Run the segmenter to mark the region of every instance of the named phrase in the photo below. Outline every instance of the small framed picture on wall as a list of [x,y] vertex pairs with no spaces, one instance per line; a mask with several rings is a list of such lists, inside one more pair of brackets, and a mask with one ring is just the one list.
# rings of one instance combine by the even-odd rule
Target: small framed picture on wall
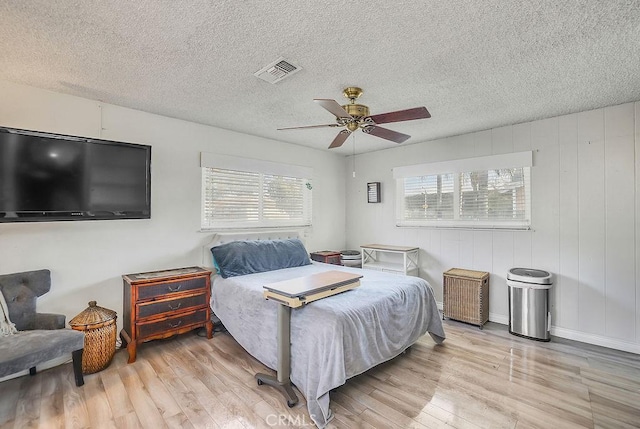
[[381,201],[380,186],[380,182],[371,182],[367,183],[367,191],[368,203],[380,203]]

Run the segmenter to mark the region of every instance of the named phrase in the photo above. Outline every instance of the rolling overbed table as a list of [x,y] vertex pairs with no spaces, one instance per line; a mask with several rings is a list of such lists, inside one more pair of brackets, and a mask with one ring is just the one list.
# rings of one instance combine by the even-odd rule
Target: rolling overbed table
[[290,320],[292,308],[298,308],[311,302],[359,287],[361,275],[338,271],[328,271],[320,273],[265,285],[263,294],[266,299],[274,300],[279,303],[277,317],[277,356],[278,360],[276,377],[267,374],[259,373],[255,375],[258,385],[266,384],[274,387],[281,391],[285,397],[288,407],[292,407],[299,401],[291,385],[290,378]]

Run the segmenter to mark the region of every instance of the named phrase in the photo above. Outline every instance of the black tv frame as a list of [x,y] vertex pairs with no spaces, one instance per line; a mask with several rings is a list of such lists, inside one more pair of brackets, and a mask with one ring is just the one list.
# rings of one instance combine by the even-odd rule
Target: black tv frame
[[124,211],[12,211],[0,211],[0,223],[33,222],[72,221],[99,220],[132,219],[151,219],[151,146],[141,144],[99,139],[22,129],[0,126],[0,133],[7,133],[63,140],[85,144],[102,144],[137,148],[146,150],[146,210]]

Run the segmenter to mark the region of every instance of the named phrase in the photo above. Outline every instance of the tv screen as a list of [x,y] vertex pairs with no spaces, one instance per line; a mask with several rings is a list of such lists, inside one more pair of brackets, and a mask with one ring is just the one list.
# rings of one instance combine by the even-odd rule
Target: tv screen
[[150,219],[150,181],[151,146],[83,138],[0,127],[0,222],[125,219]]

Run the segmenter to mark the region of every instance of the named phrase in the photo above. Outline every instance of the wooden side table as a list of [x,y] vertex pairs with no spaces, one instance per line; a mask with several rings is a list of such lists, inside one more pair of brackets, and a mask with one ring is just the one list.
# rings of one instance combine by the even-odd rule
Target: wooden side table
[[397,274],[402,274],[412,276],[419,276],[419,248],[415,247],[396,246],[377,244],[369,244],[367,245],[361,245],[362,251],[362,269],[369,269]]
[[206,327],[207,338],[212,338],[213,327],[210,314],[210,279],[211,271],[198,267],[190,267],[161,271],[123,275],[123,296],[124,300],[123,327],[120,333],[122,348],[126,346],[129,354],[128,364],[136,360],[137,345],[150,340],[165,338],[201,327]]
[[341,265],[341,253],[334,251],[318,251],[310,254],[312,260],[329,264]]

